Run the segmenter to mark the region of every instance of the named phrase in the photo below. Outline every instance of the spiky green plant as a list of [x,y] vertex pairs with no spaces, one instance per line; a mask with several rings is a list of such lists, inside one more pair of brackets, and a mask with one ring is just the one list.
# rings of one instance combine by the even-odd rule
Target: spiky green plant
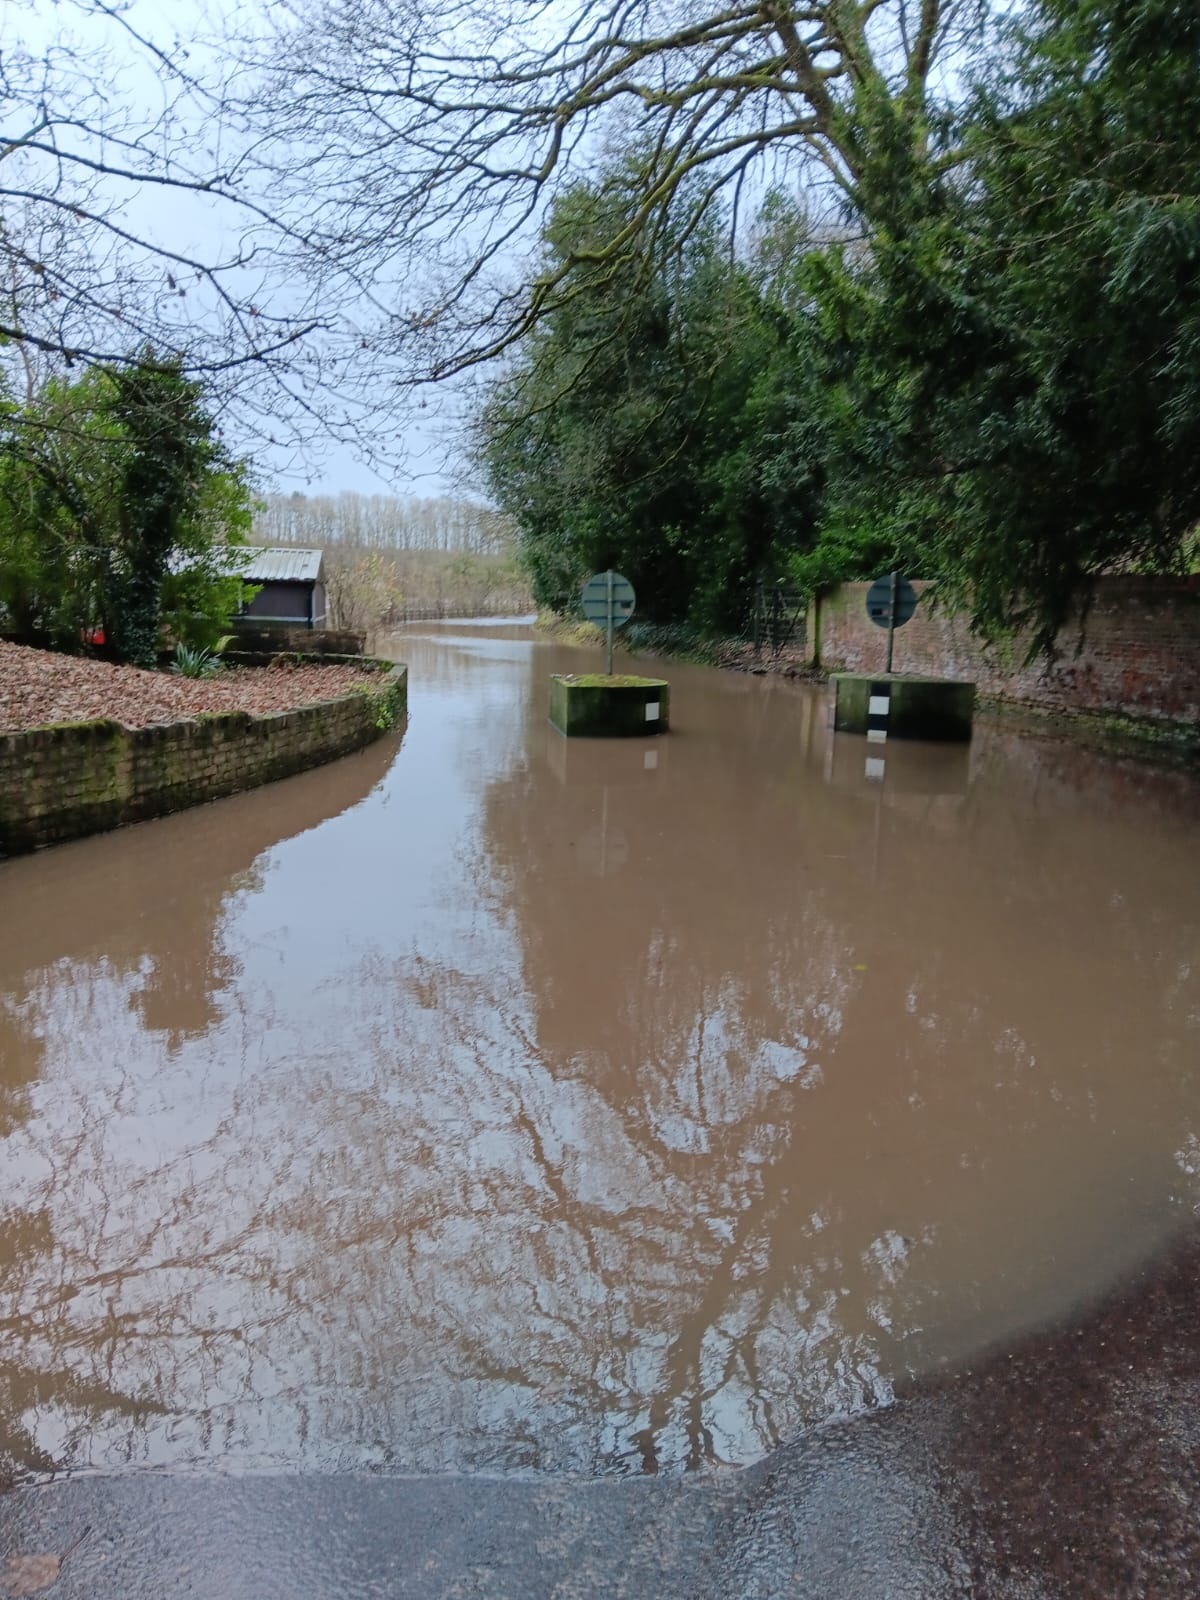
[[193,679],[206,679],[216,676],[222,669],[222,664],[215,651],[209,650],[180,643],[177,647],[170,671],[177,675]]

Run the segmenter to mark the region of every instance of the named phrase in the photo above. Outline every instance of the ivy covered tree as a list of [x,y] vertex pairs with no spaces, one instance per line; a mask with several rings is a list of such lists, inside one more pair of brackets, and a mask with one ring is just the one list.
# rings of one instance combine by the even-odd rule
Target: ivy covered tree
[[1200,128],[1200,12],[1175,0],[1038,0],[1012,30],[1013,66],[997,83],[985,85],[973,116],[978,196],[972,212],[969,258],[996,331],[958,404],[958,427],[968,444],[965,492],[952,501],[955,567],[983,623],[1036,624],[1047,638],[1081,587],[1101,571],[1177,571],[1200,513],[1200,174],[1194,156]]
[[52,379],[30,403],[0,411],[0,625],[20,639],[76,649],[83,637],[102,632],[111,653],[140,665],[153,665],[165,631],[191,642],[210,643],[237,607],[241,594],[236,551],[250,528],[253,500],[247,469],[223,449],[199,386],[172,363],[159,363],[148,354],[134,366],[91,369],[73,382]]
[[529,337],[488,422],[493,485],[547,574],[540,597],[571,587],[581,566],[616,562],[641,573],[653,613],[718,627],[735,620],[752,577],[785,567],[803,589],[898,567],[935,582],[987,634],[1020,631],[1032,650],[1048,649],[1097,574],[1180,570],[1194,555],[1200,500],[1200,184],[1192,155],[1200,122],[1200,13],[1165,0],[1032,0],[1001,30],[998,61],[971,87],[954,125],[928,121],[920,150],[885,137],[889,102],[860,93],[854,105],[882,118],[855,182],[859,198],[876,181],[867,230],[848,224],[814,239],[802,212],[775,198],[733,258],[716,223],[650,242],[632,233],[618,262],[595,242],[615,238],[638,193],[637,166],[616,186],[576,189],[560,204],[548,237],[546,274],[571,292]]
[[194,508],[200,483],[219,457],[211,419],[204,411],[198,386],[182,376],[177,366],[157,366],[149,361],[113,372],[108,406],[120,446],[115,450],[118,478],[116,489],[117,530],[108,599],[114,646],[125,659],[145,667],[154,664],[159,644],[163,584],[185,523]]
[[822,317],[822,339],[831,403],[840,419],[829,464],[838,484],[821,544],[822,558],[876,547],[941,584],[987,634],[1022,629],[1034,649],[1047,649],[1092,579],[1103,572],[1177,570],[1186,563],[1200,512],[1200,179],[1192,154],[1200,125],[1200,13],[1169,0],[1033,0],[1005,28],[1000,62],[975,88],[958,133],[967,164],[923,193],[923,204],[900,223],[875,230],[868,253],[828,248],[802,267]]

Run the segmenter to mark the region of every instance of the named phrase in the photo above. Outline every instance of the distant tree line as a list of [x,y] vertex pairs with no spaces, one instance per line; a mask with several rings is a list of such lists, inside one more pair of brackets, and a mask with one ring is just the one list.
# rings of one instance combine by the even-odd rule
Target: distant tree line
[[512,518],[484,504],[453,496],[423,497],[346,492],[337,495],[269,494],[258,504],[253,525],[254,542],[269,545],[296,545],[323,549],[331,626],[372,634],[403,622],[411,613],[453,616],[526,613],[533,604]]
[[516,530],[510,518],[487,505],[456,496],[419,497],[346,491],[335,495],[316,495],[271,493],[264,496],[255,512],[255,538],[262,544],[292,544],[322,547],[331,543],[397,551],[433,550],[483,555],[505,554],[513,545]]

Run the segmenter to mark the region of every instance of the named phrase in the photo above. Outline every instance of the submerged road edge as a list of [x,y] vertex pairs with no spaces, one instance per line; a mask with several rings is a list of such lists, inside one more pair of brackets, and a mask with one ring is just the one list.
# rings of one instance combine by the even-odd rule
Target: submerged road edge
[[818,1428],[744,1471],[669,1478],[570,1480],[465,1477],[128,1475],[84,1478],[15,1489],[0,1497],[0,1584],[22,1571],[11,1560],[72,1549],[52,1590],[53,1600],[356,1600],[382,1597],[576,1600],[576,1596],[735,1597],[739,1600],[1074,1600],[1189,1600],[1200,1588],[1200,1336],[1193,1314],[1200,1275],[1200,1238],[1189,1237],[1074,1323],[1026,1338],[958,1372],[918,1383],[889,1410]]

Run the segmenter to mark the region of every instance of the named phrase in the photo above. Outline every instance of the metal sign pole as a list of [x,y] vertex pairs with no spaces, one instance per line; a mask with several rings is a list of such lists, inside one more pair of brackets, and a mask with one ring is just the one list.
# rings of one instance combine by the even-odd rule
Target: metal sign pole
[[888,624],[887,654],[886,671],[888,675],[892,674],[895,625],[896,618],[898,574],[894,570],[890,576],[890,600]]
[[[607,674],[611,676],[613,672],[614,624],[614,573],[610,567],[607,572]],[[890,669],[890,651],[889,653],[889,671]]]

